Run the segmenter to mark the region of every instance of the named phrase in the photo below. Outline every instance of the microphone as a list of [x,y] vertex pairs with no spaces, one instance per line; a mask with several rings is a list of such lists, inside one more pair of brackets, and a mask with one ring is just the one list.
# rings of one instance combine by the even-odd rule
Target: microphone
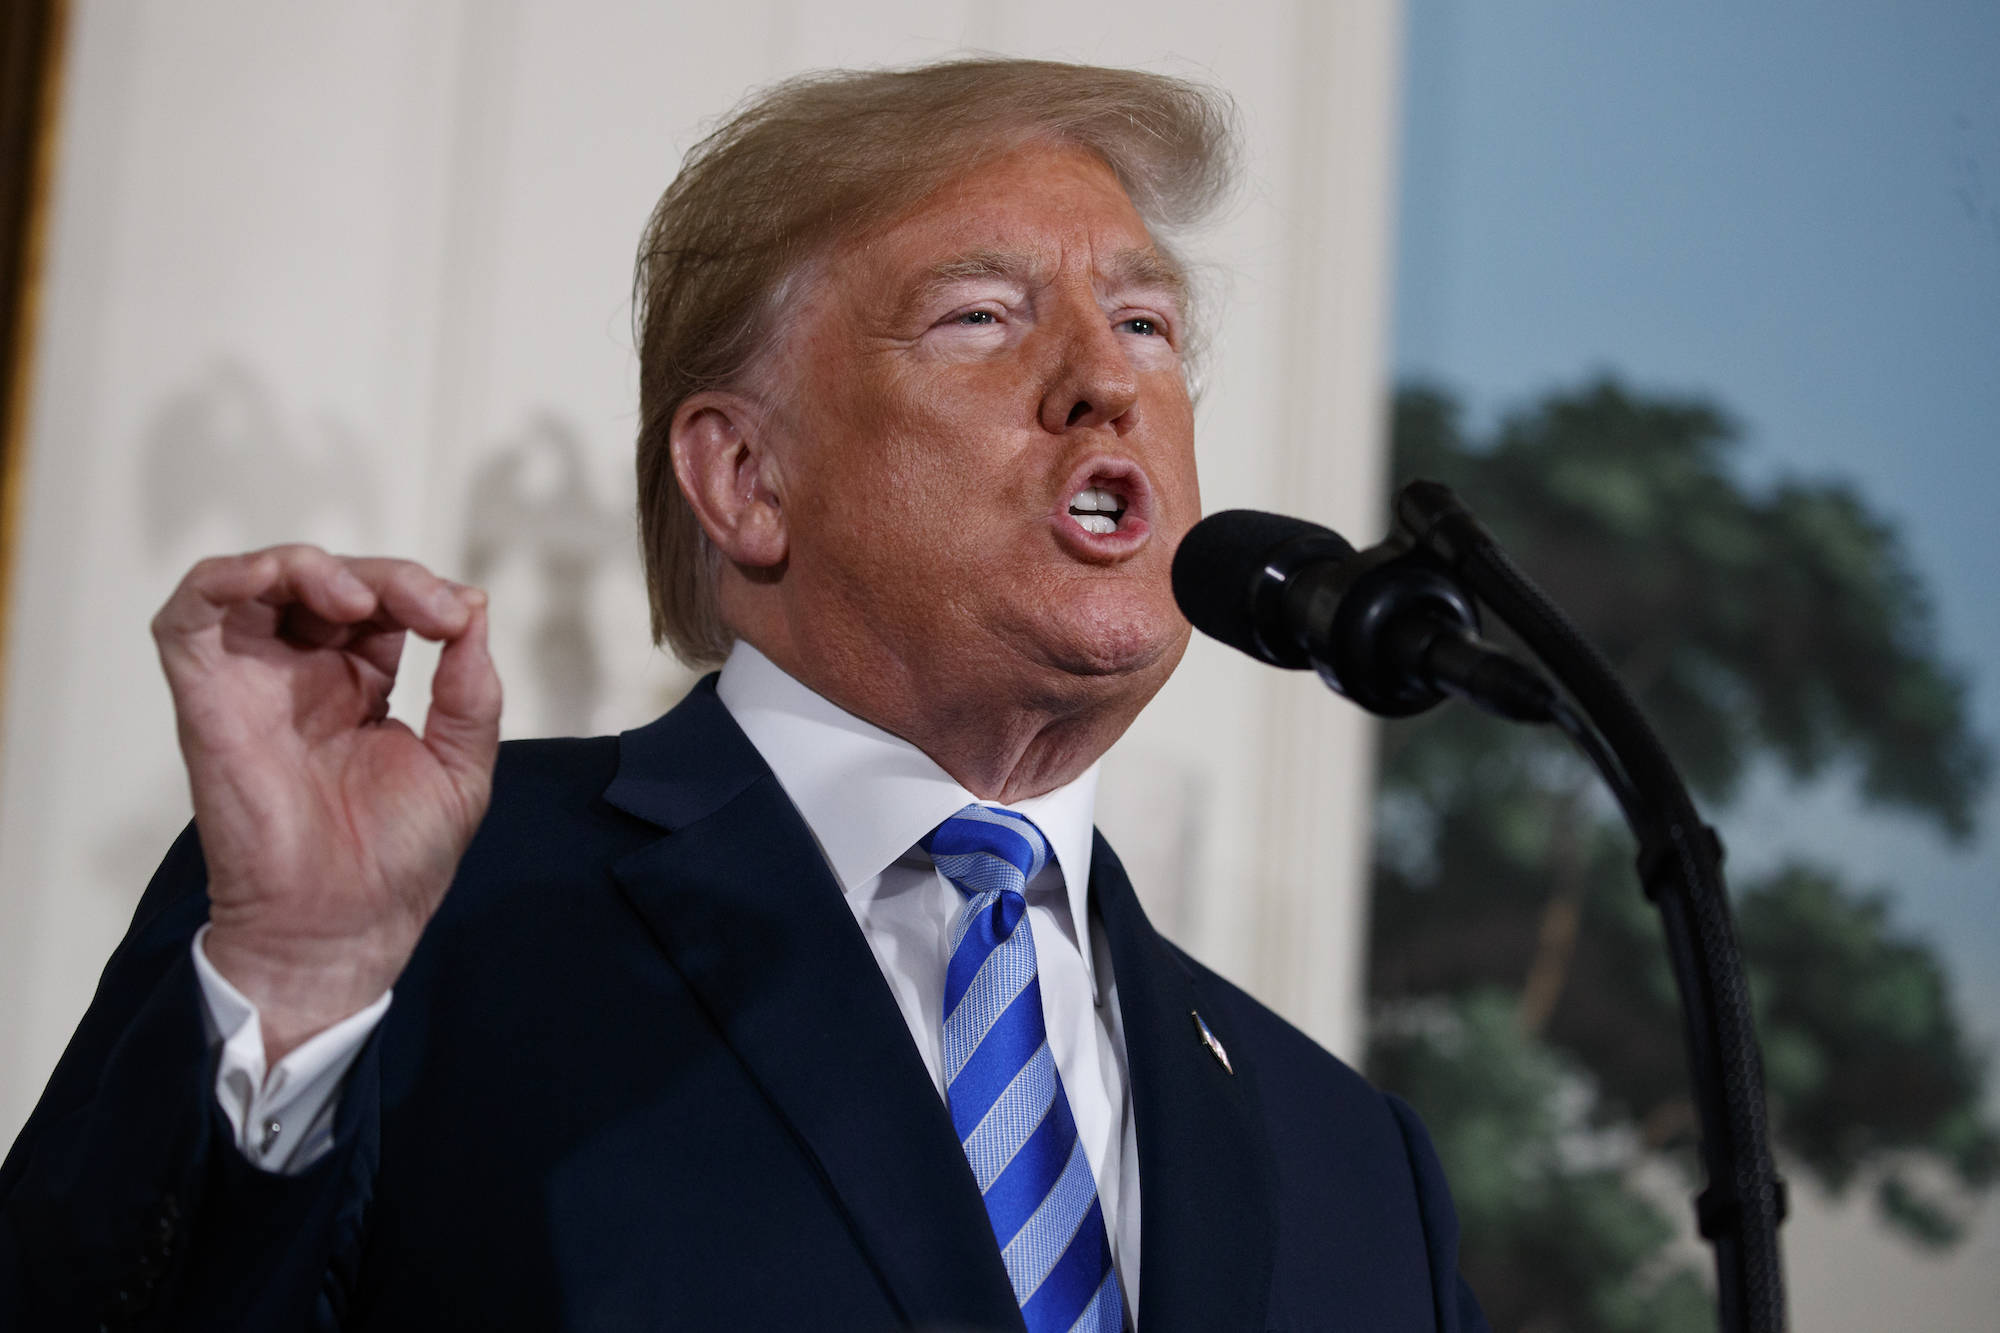
[[1540,673],[1481,640],[1476,603],[1422,551],[1389,541],[1360,553],[1334,531],[1303,520],[1252,510],[1229,510],[1202,519],[1186,535],[1172,560],[1172,587],[1181,610],[1195,628],[1268,664],[1290,669],[1313,668],[1331,688],[1371,712],[1390,717],[1416,715],[1453,693],[1502,718],[1533,722],[1554,721],[1559,697]]

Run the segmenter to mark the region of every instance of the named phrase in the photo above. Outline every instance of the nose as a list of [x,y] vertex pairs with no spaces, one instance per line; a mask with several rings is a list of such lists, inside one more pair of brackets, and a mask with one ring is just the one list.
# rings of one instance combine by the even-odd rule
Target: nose
[[1045,430],[1058,434],[1071,429],[1109,426],[1121,430],[1138,398],[1138,381],[1129,357],[1094,296],[1066,311],[1057,343],[1057,355],[1040,404],[1040,421]]

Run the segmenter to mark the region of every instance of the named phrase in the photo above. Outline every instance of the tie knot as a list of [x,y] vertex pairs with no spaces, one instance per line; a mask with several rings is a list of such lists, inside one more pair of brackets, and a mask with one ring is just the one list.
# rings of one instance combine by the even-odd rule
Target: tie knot
[[1046,864],[1050,853],[1045,836],[1027,817],[1006,810],[971,803],[941,823],[921,844],[931,855],[940,872],[967,896],[999,891],[1021,892]]

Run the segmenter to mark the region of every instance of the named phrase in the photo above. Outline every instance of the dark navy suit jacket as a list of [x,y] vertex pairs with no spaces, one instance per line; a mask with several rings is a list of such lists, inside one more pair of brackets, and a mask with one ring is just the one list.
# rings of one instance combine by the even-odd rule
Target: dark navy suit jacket
[[[198,842],[186,832],[163,863],[47,1091],[0,1172],[0,1327],[570,1329],[1020,1329],[1020,1320],[971,1172],[893,998],[810,833],[709,682],[656,723],[616,738],[512,743],[502,749],[491,810],[341,1096],[333,1151],[300,1177],[274,1177],[244,1163],[213,1100],[214,1058],[188,953],[207,908]],[[1090,890],[1114,966],[1128,1052],[1142,1187],[1141,1331],[1484,1329],[1456,1273],[1456,1225],[1444,1180],[1416,1117],[1151,929],[1115,856],[1097,841]],[[1197,1011],[1227,1048],[1233,1074],[1198,1039]]]

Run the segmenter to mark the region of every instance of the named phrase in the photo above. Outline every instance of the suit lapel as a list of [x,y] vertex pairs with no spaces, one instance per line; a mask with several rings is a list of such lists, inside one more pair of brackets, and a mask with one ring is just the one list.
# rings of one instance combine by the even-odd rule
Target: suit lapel
[[[1188,967],[1148,923],[1119,862],[1100,835],[1093,850],[1092,895],[1113,960],[1137,1125],[1141,1205],[1140,1333],[1198,1333],[1263,1328],[1276,1239],[1274,1171],[1240,1044],[1233,1042],[1216,1006],[1203,1004]],[[1236,1072],[1228,1073],[1203,1042],[1193,1017],[1198,1011],[1228,1051]]]
[[876,962],[813,838],[773,776],[715,696],[711,679],[654,725],[621,736],[621,768],[605,799],[669,832],[614,867],[624,892],[768,1099],[791,1126],[845,1209],[860,1244],[909,1323],[1020,1328],[1020,1319],[979,1195],[947,1115]]

